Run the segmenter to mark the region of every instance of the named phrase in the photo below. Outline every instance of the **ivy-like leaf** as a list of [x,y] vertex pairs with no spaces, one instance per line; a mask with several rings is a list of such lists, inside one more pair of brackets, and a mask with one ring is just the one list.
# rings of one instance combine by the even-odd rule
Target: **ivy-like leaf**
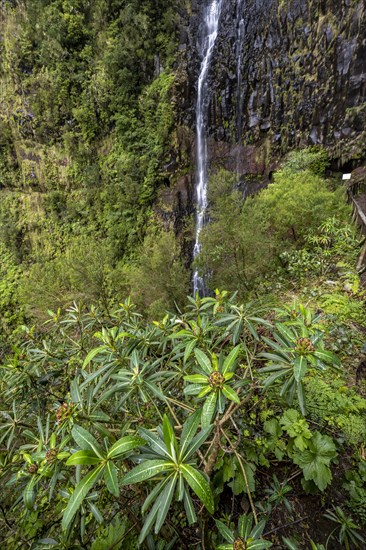
[[327,435],[323,435],[319,432],[315,432],[312,439],[309,441],[307,450],[300,452],[296,452],[293,459],[295,463],[302,468],[305,480],[312,480],[322,492],[331,481],[332,477],[330,466],[331,461],[337,456],[336,448],[331,438]]

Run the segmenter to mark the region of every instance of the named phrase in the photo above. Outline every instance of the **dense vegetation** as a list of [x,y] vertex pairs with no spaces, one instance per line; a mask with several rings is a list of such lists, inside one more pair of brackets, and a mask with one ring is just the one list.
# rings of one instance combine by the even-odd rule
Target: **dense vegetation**
[[236,186],[237,176],[221,169],[210,178],[210,224],[202,231],[202,253],[195,263],[205,276],[212,296],[185,298],[190,291],[190,272],[183,251],[190,247],[191,219],[178,231],[157,213],[156,199],[169,174],[171,186],[186,167],[167,168],[178,151],[175,121],[176,41],[179,14],[176,2],[145,0],[29,0],[3,3],[1,30],[0,195],[0,341],[1,345],[0,386],[0,480],[3,488],[0,505],[0,541],[3,549],[89,548],[95,550],[144,547],[161,550],[172,548],[231,549],[297,548],[322,549],[363,547],[366,543],[366,446],[364,334],[365,294],[356,265],[361,243],[337,176],[328,172],[327,152],[317,147],[291,153],[266,189],[245,200]]
[[[140,259],[160,245],[170,255],[168,263],[175,272],[181,247],[168,227],[155,217],[153,206],[158,187],[164,182],[174,146],[173,62],[176,49],[177,10],[173,1],[65,1],[30,0],[3,3],[1,23],[1,52],[0,175],[0,245],[6,259],[1,267],[5,276],[13,286],[0,305],[1,311],[8,311],[9,299],[13,304],[13,315],[8,321],[10,333],[28,312],[41,317],[48,307],[55,307],[73,299],[118,304],[117,294],[134,293],[135,276],[140,267]],[[182,292],[170,296],[164,290],[140,305],[147,309],[152,302],[162,300],[170,306],[181,300]],[[154,273],[158,283],[165,284],[157,268]],[[147,269],[142,259],[141,272]]]

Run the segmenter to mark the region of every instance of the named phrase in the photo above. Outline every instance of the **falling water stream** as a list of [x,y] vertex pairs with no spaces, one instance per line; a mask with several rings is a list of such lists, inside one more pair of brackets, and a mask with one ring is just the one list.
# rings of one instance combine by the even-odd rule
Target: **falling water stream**
[[[196,229],[195,242],[193,254],[194,258],[200,253],[201,249],[200,238],[200,234],[206,221],[207,201],[207,163],[208,159],[207,142],[207,118],[209,101],[207,77],[211,63],[213,52],[218,30],[218,25],[220,16],[222,0],[213,0],[204,10],[204,28],[200,52],[202,59],[198,82],[196,110],[196,137],[197,147],[196,151],[197,161],[196,190],[197,209],[196,220]],[[194,294],[198,293],[201,296],[205,295],[207,291],[204,278],[200,276],[196,269],[193,276],[193,286]]]
[[242,16],[242,0],[238,0],[237,5],[237,11],[236,15],[237,25],[236,53],[237,71],[236,78],[237,76],[236,117],[236,126],[237,134],[236,138],[238,143],[240,144],[241,138],[243,107],[242,104],[243,95],[242,82],[242,65],[241,60],[243,43],[245,28],[245,22]]

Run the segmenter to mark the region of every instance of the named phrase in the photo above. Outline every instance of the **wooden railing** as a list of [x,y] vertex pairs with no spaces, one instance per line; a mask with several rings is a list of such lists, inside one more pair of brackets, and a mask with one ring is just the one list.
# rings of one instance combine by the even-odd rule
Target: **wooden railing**
[[[363,235],[366,235],[366,167],[355,170],[352,174],[352,179],[347,184],[346,189],[348,202],[353,205],[353,220],[359,227]],[[366,270],[366,241],[365,239],[357,264],[357,269],[360,273]]]

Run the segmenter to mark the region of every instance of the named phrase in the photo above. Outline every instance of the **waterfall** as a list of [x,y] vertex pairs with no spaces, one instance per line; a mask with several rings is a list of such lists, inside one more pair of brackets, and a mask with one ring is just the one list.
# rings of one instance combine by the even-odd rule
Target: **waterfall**
[[[204,29],[200,48],[200,52],[202,59],[198,81],[196,111],[196,161],[197,165],[196,178],[196,197],[197,203],[195,243],[193,253],[194,259],[200,253],[201,249],[200,238],[200,234],[206,220],[207,202],[207,165],[208,161],[207,140],[207,127],[206,129],[209,100],[207,78],[218,30],[218,25],[221,9],[222,0],[213,0],[208,6],[204,8]],[[203,277],[199,276],[198,272],[196,269],[193,276],[193,286],[194,294],[205,295],[207,291]]]
[[243,38],[244,40],[245,23],[241,13],[242,9],[242,0],[238,0],[237,6],[236,17],[237,30],[236,49],[236,60],[237,68],[236,75],[237,79],[236,110],[236,140],[239,145],[241,141],[242,123],[242,112],[243,108],[242,103],[243,98],[242,81],[242,65],[241,60],[242,54]]

